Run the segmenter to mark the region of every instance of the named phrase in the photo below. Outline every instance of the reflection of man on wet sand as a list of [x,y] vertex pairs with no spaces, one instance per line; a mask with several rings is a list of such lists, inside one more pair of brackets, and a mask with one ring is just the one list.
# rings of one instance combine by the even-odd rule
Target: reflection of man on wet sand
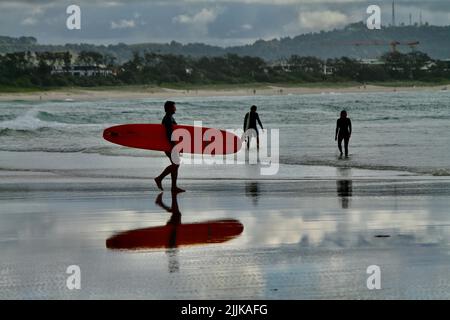
[[341,205],[343,209],[348,209],[350,204],[350,197],[351,199],[353,193],[352,186],[352,180],[338,180],[336,181],[337,187],[337,194],[341,202]]
[[181,224],[181,212],[180,212],[177,200],[177,192],[172,192],[172,201],[170,207],[164,204],[164,202],[162,201],[163,193],[162,191],[156,198],[155,203],[168,212],[172,214],[166,225],[167,226],[171,225],[174,226],[171,233],[169,237],[168,245],[167,247],[172,250],[166,251],[169,256],[169,272],[171,273],[179,271],[179,263],[177,259],[177,250],[173,249],[177,247],[177,226]]
[[170,207],[164,204],[162,200],[163,192],[162,192],[156,197],[155,203],[168,212],[172,214],[168,222],[167,221],[167,226],[172,225],[174,226],[170,235],[169,239],[168,248],[173,248],[177,247],[177,230],[176,226],[181,224],[181,213],[179,210],[177,199],[177,193],[172,191],[172,202]]
[[163,192],[156,197],[155,203],[166,211],[172,214],[165,225],[125,231],[112,236],[106,240],[106,247],[109,249],[124,250],[142,250],[166,248],[166,252],[169,258],[169,272],[176,272],[179,268],[179,264],[177,258],[178,247],[187,246],[220,243],[226,242],[239,236],[243,231],[244,227],[238,220],[232,219],[225,219],[183,224],[181,222],[181,213],[178,205],[176,192],[171,192],[171,206],[166,205],[163,201]]
[[250,182],[245,184],[245,194],[247,197],[251,197],[255,206],[258,204],[259,197],[260,195],[259,186],[258,182]]
[[162,199],[164,192],[162,192],[156,197],[155,201],[155,205],[156,204],[165,210],[170,213],[174,210],[179,213],[179,209],[177,201],[176,193],[172,193],[172,206],[167,206],[162,200]]

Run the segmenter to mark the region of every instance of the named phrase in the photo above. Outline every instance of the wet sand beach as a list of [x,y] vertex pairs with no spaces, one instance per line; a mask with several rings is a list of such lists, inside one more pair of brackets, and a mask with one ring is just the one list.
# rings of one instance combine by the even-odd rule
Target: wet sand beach
[[221,97],[252,96],[256,95],[261,96],[293,95],[314,94],[377,93],[401,92],[440,91],[448,91],[448,85],[423,86],[401,86],[397,87],[391,86],[369,85],[356,85],[340,87],[324,86],[311,87],[274,85],[260,86],[253,87],[245,87],[215,88],[205,88],[201,87],[197,89],[193,88],[177,89],[158,87],[140,88],[128,87],[107,87],[100,89],[74,88],[41,91],[22,93],[16,93],[0,92],[0,101],[51,101],[56,100],[77,101],[93,101],[101,99],[105,100],[126,100],[135,99],[158,98],[164,99],[169,96],[174,98],[191,97]]
[[[449,298],[450,286],[449,225],[450,182],[447,178],[365,170],[304,166],[294,175],[283,167],[278,178],[266,179],[256,178],[196,179],[189,175],[196,170],[186,167],[179,183],[189,191],[175,197],[181,215],[177,217],[166,211],[163,206],[173,207],[171,192],[162,193],[162,206],[155,203],[159,194],[150,176],[158,167],[147,159],[130,160],[137,171],[146,169],[149,177],[138,178],[130,171],[127,178],[112,174],[125,164],[118,159],[108,174],[92,169],[88,175],[86,169],[96,163],[86,155],[64,159],[59,155],[46,154],[47,162],[39,160],[39,154],[30,153],[14,164],[7,162],[18,155],[2,152],[1,156],[0,205],[0,290],[2,299],[94,299],[322,299]],[[174,226],[180,230],[195,226],[204,235],[190,243],[179,235],[165,244],[155,243],[155,229],[166,231]],[[66,288],[66,267],[77,264],[81,270],[81,290],[71,290]],[[366,268],[377,264],[381,269],[381,290],[368,290]],[[108,239],[121,236],[120,244]],[[78,175],[74,162],[85,174]],[[238,170],[252,170],[247,165]]]

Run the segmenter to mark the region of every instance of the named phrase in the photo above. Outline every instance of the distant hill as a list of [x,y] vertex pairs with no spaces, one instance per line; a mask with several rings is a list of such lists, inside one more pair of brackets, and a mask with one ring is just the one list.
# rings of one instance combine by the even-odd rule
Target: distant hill
[[[297,36],[270,40],[259,40],[249,45],[229,47],[225,48],[199,43],[188,44],[184,45],[176,42],[162,44],[156,43],[146,43],[129,45],[121,43],[114,45],[69,44],[63,45],[49,45],[39,44],[35,38],[31,37],[10,38],[12,37],[0,37],[0,53],[20,51],[70,51],[74,52],[87,51],[94,51],[115,56],[118,62],[124,62],[132,57],[133,52],[155,52],[163,54],[171,54],[188,55],[196,57],[203,56],[217,56],[229,53],[261,57],[266,60],[276,60],[288,57],[292,55],[307,56],[315,56],[323,59],[340,57],[345,56],[353,58],[375,58],[390,50],[389,43],[393,41],[405,42],[420,41],[417,49],[436,59],[450,59],[450,26],[408,26],[384,27],[380,30],[368,30],[363,23],[354,23],[343,28],[325,32],[310,33]],[[403,52],[411,50],[408,46],[399,46],[398,49]],[[364,45],[354,45],[360,42]]]
[[[389,43],[393,41],[405,42],[420,41],[417,49],[436,59],[445,59],[450,58],[450,26],[441,27],[437,26],[413,26],[385,27],[380,30],[370,30],[362,23],[356,23],[348,26],[342,29],[326,32],[312,33],[300,35],[293,38],[276,39],[269,41],[257,41],[251,45],[229,48],[228,51],[239,54],[260,56],[266,59],[271,60],[295,54],[301,56],[315,56],[323,59],[340,57],[345,56],[353,58],[375,58],[390,50],[390,45],[351,45],[354,43],[359,43],[382,42]],[[411,49],[407,46],[398,46],[399,51],[406,52]]]

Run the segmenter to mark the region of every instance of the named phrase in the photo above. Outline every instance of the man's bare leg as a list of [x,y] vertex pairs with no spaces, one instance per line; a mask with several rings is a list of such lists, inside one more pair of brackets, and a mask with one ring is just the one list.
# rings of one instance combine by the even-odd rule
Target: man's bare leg
[[171,163],[171,165],[167,166],[161,174],[157,177],[154,180],[160,190],[163,190],[162,184],[162,180],[168,175],[172,173],[174,164],[171,158],[171,153],[169,152],[165,152],[166,155],[169,159]]
[[157,185],[157,187],[161,190],[163,190],[162,184],[162,180],[168,175],[172,172],[172,164],[168,166],[167,166],[161,174],[157,177],[154,180]]
[[340,136],[338,139],[338,148],[340,152],[341,157],[343,155],[342,144],[342,140],[343,140]]
[[175,164],[172,164],[172,170],[171,174],[172,182],[172,192],[178,193],[185,192],[185,190],[178,187],[177,186],[178,171],[179,165]]

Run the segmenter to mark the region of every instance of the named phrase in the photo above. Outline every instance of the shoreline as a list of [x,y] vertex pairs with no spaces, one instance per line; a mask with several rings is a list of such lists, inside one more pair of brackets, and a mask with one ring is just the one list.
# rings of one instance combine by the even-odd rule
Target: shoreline
[[53,100],[78,101],[89,101],[109,99],[134,99],[157,98],[165,99],[169,97],[199,97],[222,96],[269,96],[292,95],[315,94],[358,93],[377,93],[398,92],[421,91],[446,91],[450,87],[447,85],[423,86],[383,86],[379,85],[353,86],[327,86],[321,87],[274,85],[266,85],[256,84],[252,87],[247,85],[243,86],[206,87],[178,89],[161,87],[147,87],[143,86],[137,87],[86,88],[77,88],[57,89],[46,91],[24,92],[0,92],[0,101],[13,101],[17,100],[34,101],[49,101]]
[[[33,184],[50,180],[60,181],[83,180],[88,181],[119,180],[126,180],[146,184],[153,179],[153,175],[159,172],[167,163],[166,159],[162,157],[152,157],[150,162],[148,157],[111,156],[95,154],[73,153],[23,152],[0,151],[0,175],[4,183],[23,181]],[[180,175],[180,181],[205,181],[209,180],[231,182],[259,181],[285,183],[303,181],[322,181],[343,180],[392,181],[396,180],[405,181],[448,181],[450,177],[445,175],[420,174],[409,171],[388,170],[352,167],[342,168],[329,165],[292,165],[280,164],[279,171],[275,176],[262,176],[260,170],[263,166],[252,166],[241,164],[225,165],[189,165],[185,164]]]

